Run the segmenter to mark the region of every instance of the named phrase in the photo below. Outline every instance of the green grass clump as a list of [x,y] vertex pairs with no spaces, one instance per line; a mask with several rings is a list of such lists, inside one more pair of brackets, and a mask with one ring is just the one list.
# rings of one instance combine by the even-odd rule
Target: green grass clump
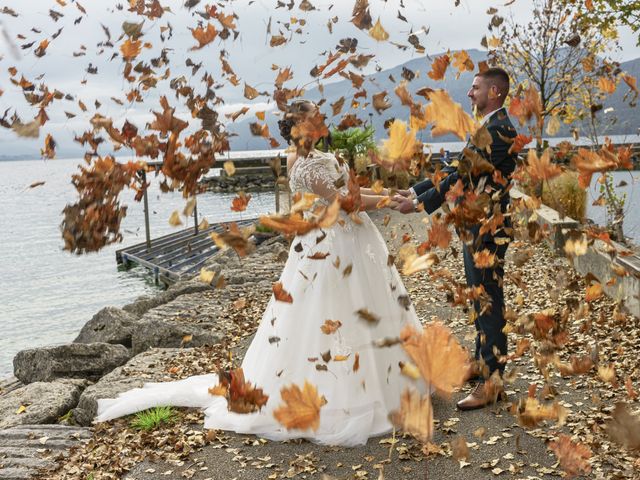
[[131,423],[131,427],[140,430],[148,431],[153,430],[160,426],[163,423],[169,423],[173,422],[176,413],[172,407],[164,406],[157,407],[137,413]]
[[583,221],[586,214],[586,206],[587,192],[578,183],[578,176],[576,172],[566,171],[563,174],[544,183],[542,198],[543,203],[558,211],[563,215],[578,221]]

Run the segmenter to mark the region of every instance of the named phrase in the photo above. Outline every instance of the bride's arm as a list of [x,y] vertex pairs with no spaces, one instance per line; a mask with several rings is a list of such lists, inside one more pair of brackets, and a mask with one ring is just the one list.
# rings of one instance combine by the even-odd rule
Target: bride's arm
[[385,194],[375,195],[363,194],[361,188],[361,200],[362,210],[366,211],[375,210],[382,208],[393,208],[395,202],[393,201],[383,207],[378,207],[379,203],[389,196]]

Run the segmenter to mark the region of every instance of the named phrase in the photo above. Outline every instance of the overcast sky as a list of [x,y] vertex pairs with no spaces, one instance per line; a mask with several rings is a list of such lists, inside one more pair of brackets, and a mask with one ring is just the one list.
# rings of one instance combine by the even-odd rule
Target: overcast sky
[[[531,16],[529,0],[517,0],[507,7],[502,6],[506,1],[462,0],[457,8],[452,0],[369,0],[374,23],[378,17],[391,38],[386,42],[377,42],[349,22],[354,0],[310,0],[317,10],[308,12],[300,11],[297,0],[293,9],[275,8],[277,0],[244,0],[217,2],[225,13],[235,12],[240,18],[236,21],[240,34],[236,41],[218,39],[201,50],[189,51],[196,43],[187,27],[195,27],[201,18],[194,13],[210,2],[204,1],[189,11],[182,1],[160,0],[172,10],[156,21],[145,20],[142,39],[154,46],[144,50],[137,59],[146,61],[157,56],[163,47],[169,49],[171,78],[182,75],[195,87],[206,69],[223,87],[216,91],[227,103],[220,110],[224,113],[232,112],[247,104],[254,111],[272,108],[267,95],[248,102],[243,96],[244,81],[261,91],[272,92],[276,72],[270,66],[292,67],[294,78],[287,86],[317,86],[308,73],[313,66],[323,63],[329,50],[334,51],[339,39],[350,37],[359,39],[358,53],[375,53],[376,57],[368,67],[385,69],[424,55],[416,52],[407,42],[409,33],[416,32],[428,55],[450,50],[479,48],[482,36],[488,34],[487,26],[491,17],[486,12],[491,7],[497,7],[501,16],[513,16],[519,23],[525,23]],[[37,153],[46,133],[52,133],[62,154],[72,146],[73,135],[82,133],[95,112],[112,117],[117,124],[126,118],[141,126],[151,118],[150,109],[158,110],[157,98],[159,94],[172,95],[165,82],[157,89],[144,92],[144,104],[129,104],[123,94],[133,86],[122,78],[123,62],[120,57],[110,60],[113,52],[119,52],[122,21],[140,22],[143,18],[126,11],[128,1],[122,0],[123,10],[118,10],[113,0],[80,0],[87,12],[84,16],[72,1],[40,0],[19,1],[10,0],[2,3],[16,11],[20,16],[0,15],[4,34],[0,39],[0,88],[5,92],[0,98],[0,114],[7,108],[16,108],[25,121],[33,117],[38,111],[25,103],[20,89],[9,82],[7,69],[14,65],[18,70],[18,79],[22,75],[33,82],[40,75],[51,91],[56,88],[75,97],[74,101],[59,101],[48,110],[51,119],[41,130],[39,140],[20,139],[11,131],[0,129],[1,154]],[[640,57],[635,36],[626,29],[621,34],[621,49],[613,54],[615,59],[626,60]],[[239,87],[232,87],[221,76],[219,53],[222,48],[229,53],[228,60],[241,82]],[[270,48],[267,27],[270,22],[272,35],[280,30],[290,41],[284,46]],[[61,27],[62,33],[50,43],[44,56],[38,58],[32,53],[41,40],[51,37]],[[281,24],[293,21],[306,20],[300,34],[291,34]],[[173,27],[173,37],[164,43],[159,40],[159,29],[168,23]],[[106,48],[100,56],[98,43],[107,41],[102,25],[108,28],[115,48]],[[184,63],[187,58],[204,65],[194,77]],[[65,15],[55,22],[49,14],[50,8]],[[88,74],[85,69],[91,64],[98,67],[98,75]],[[78,98],[90,108],[85,114],[78,109]],[[326,23],[334,17],[339,19],[330,33]],[[401,11],[407,22],[397,19],[401,3],[406,5]],[[81,51],[81,45],[86,47],[86,56],[73,56]],[[20,46],[33,41],[33,48],[22,50]],[[78,115],[67,120],[64,110]],[[405,51],[390,42],[410,46]],[[126,101],[124,106],[117,104],[111,97]],[[189,119],[190,113],[183,108],[182,118]],[[96,99],[102,104],[97,111],[93,105]],[[155,71],[159,76],[164,72],[164,67]]]

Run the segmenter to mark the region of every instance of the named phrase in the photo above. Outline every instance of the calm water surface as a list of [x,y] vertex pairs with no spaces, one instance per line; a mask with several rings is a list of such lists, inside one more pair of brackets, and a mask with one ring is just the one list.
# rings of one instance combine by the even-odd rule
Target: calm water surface
[[[109,246],[98,253],[79,256],[63,251],[59,228],[63,206],[76,200],[75,190],[70,183],[70,175],[76,171],[80,160],[28,161],[0,161],[0,203],[2,214],[0,233],[0,353],[0,378],[12,374],[12,358],[20,349],[72,341],[86,321],[104,306],[122,306],[141,295],[158,291],[158,287],[149,282],[144,270],[117,271],[114,250],[144,241],[144,218],[142,204],[133,201],[133,194],[126,191],[122,202],[129,205],[127,217],[123,221],[124,243]],[[254,194],[247,211],[240,213],[233,212],[229,209],[233,194],[201,194],[198,198],[199,217],[204,216],[210,222],[233,219],[248,218],[275,210],[273,193]],[[177,209],[181,211],[185,203],[180,193],[160,195],[156,181],[151,187],[149,198],[151,214],[150,218],[152,238],[178,230],[167,223],[170,213]],[[32,189],[27,187],[35,181],[46,181],[45,185]]]

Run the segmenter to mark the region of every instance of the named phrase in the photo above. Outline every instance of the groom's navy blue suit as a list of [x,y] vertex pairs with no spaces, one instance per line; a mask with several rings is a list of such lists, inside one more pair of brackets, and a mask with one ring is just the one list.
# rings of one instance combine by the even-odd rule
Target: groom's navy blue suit
[[[496,237],[509,237],[511,228],[509,217],[505,217],[504,226],[493,234],[489,232],[480,236],[480,224],[472,225],[469,229],[473,239],[472,244],[463,243],[463,255],[466,279],[469,286],[483,286],[491,301],[491,306],[483,312],[479,301],[474,302],[474,307],[477,314],[475,324],[477,332],[475,354],[477,360],[483,359],[491,374],[495,370],[504,371],[504,363],[499,363],[495,354],[507,355],[507,335],[502,331],[505,325],[504,312],[504,294],[503,290],[504,258],[509,242],[496,242]],[[469,143],[468,147],[480,154],[501,172],[503,178],[509,180],[516,166],[516,155],[509,153],[512,139],[516,136],[516,131],[503,107],[491,115],[485,124],[492,138],[491,153],[481,151]],[[470,180],[459,174],[456,167],[447,166],[442,170],[449,175],[441,181],[437,189],[431,180],[426,180],[413,186],[415,194],[427,213],[432,213],[441,206],[449,189],[460,179],[467,186]],[[494,268],[476,268],[472,253],[486,249],[496,254],[496,262]],[[497,192],[502,212],[506,211],[509,201],[508,187],[495,182],[489,177],[486,184],[493,192]],[[471,179],[474,185],[478,185],[479,177]]]

